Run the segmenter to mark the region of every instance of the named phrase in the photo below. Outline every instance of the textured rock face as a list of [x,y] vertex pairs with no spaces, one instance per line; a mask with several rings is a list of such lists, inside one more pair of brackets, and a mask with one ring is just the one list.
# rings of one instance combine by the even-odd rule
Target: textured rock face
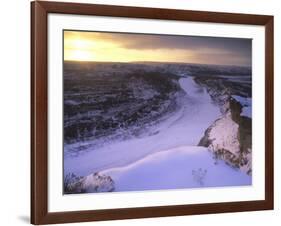
[[78,177],[74,175],[70,175],[67,181],[65,181],[65,193],[69,194],[74,193],[87,193],[106,192],[110,192],[114,191],[115,187],[114,186],[114,182],[111,178],[110,176],[102,175],[98,173],[94,173],[84,177]]
[[206,130],[204,135],[200,141],[198,145],[208,147],[210,151],[214,153],[215,158],[223,159],[226,163],[234,167],[246,172],[247,174],[251,174],[252,168],[251,160],[252,158],[251,138],[252,140],[251,131],[251,119],[247,117],[239,115],[241,114],[242,107],[240,103],[234,99],[230,97],[225,106],[226,111],[222,117],[218,119]]

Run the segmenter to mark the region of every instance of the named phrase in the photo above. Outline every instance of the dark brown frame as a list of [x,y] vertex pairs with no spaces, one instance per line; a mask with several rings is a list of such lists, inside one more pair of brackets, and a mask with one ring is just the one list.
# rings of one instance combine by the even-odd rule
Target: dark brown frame
[[[223,13],[181,10],[131,7],[85,4],[35,1],[31,3],[31,224],[44,224],[106,220],[172,216],[243,211],[266,210],[273,209],[273,137],[273,16]],[[260,25],[265,26],[265,88],[266,92],[265,103],[265,142],[265,200],[219,203],[201,204],[166,206],[100,210],[61,212],[48,212],[48,167],[47,157],[48,155],[48,117],[47,113],[48,107],[48,91],[47,82],[48,78],[47,67],[47,28],[48,22],[47,17],[48,13],[108,16],[134,18],[141,18],[184,21],[189,21],[253,25]]]

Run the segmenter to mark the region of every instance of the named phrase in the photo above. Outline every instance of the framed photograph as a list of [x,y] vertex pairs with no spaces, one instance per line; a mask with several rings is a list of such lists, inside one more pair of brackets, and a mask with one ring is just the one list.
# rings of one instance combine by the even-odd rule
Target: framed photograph
[[224,13],[166,9],[36,1],[31,3],[31,187],[31,224],[44,224],[169,216],[273,209],[273,16]]

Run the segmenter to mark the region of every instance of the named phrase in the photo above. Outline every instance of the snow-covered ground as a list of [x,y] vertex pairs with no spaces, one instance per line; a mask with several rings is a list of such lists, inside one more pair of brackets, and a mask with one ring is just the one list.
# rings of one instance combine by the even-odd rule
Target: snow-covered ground
[[251,177],[244,173],[238,170],[235,170],[227,165],[221,160],[217,161],[213,159],[211,154],[205,147],[184,146],[168,150],[155,153],[124,167],[114,168],[103,171],[100,174],[110,175],[115,183],[115,191],[129,191],[140,190],[163,189],[173,189],[188,188],[203,187],[224,186],[251,185]]
[[89,150],[78,156],[68,156],[64,158],[64,163],[65,175],[68,173],[74,173],[80,176],[86,176],[95,172],[101,172],[109,176],[114,180],[117,191],[140,190],[151,189],[186,188],[206,186],[220,186],[247,185],[251,184],[251,177],[241,172],[237,171],[221,162],[214,164],[214,160],[211,153],[205,148],[201,147],[196,147],[204,132],[221,114],[218,106],[214,105],[209,95],[205,89],[197,85],[190,76],[180,77],[179,84],[186,94],[181,101],[181,108],[160,124],[152,129],[154,135],[149,135],[126,140],[122,140],[107,144],[94,150]]

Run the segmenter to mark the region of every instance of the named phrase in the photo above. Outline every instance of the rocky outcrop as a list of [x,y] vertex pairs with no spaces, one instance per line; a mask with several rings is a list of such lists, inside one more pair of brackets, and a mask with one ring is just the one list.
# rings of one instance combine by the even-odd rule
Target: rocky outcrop
[[251,161],[252,157],[252,144],[251,119],[245,116],[241,116],[242,109],[242,105],[232,97],[229,97],[224,107],[225,108],[225,112],[222,117],[218,119],[205,131],[204,135],[200,141],[198,145],[201,146],[208,147],[209,150],[213,152],[215,158],[224,160],[228,164],[245,172],[250,175],[252,171],[252,165]]
[[114,182],[110,176],[102,175],[98,173],[94,173],[84,177],[78,177],[74,174],[70,174],[65,177],[64,184],[64,190],[65,194],[89,193],[106,192],[111,192],[115,190]]

